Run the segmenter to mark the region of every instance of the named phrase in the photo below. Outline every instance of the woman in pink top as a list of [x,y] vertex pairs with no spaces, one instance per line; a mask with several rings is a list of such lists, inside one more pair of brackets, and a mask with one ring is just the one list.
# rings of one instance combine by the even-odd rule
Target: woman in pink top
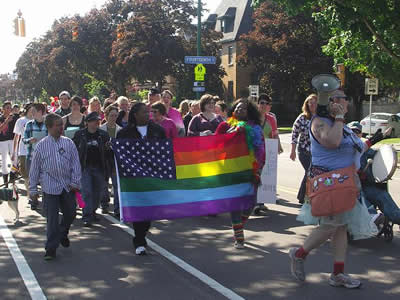
[[179,137],[180,136],[185,136],[185,132],[183,120],[181,115],[179,111],[171,106],[173,95],[171,91],[167,90],[164,90],[162,94],[162,100],[161,100],[164,104],[166,108],[166,117],[172,120],[175,124],[177,128]]
[[164,104],[160,101],[157,102],[151,105],[151,109],[152,117],[153,121],[164,128],[167,138],[174,138],[178,137],[178,131],[176,126],[174,122],[170,119],[165,117],[166,113],[166,108]]

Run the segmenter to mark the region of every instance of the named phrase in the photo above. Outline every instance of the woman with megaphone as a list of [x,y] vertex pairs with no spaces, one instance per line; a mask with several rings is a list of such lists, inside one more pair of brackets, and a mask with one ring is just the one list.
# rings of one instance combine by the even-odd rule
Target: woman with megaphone
[[330,239],[333,250],[334,260],[333,271],[329,279],[329,285],[337,287],[356,288],[360,287],[361,282],[344,273],[344,267],[347,249],[347,231],[356,239],[371,237],[377,233],[376,226],[368,221],[368,213],[358,200],[360,187],[354,163],[358,153],[363,151],[366,146],[344,123],[349,103],[344,91],[338,90],[340,83],[337,78],[331,75],[319,75],[313,78],[313,86],[318,90],[318,104],[317,115],[312,118],[310,128],[311,152],[312,158],[307,181],[307,197],[299,215],[298,220],[304,221],[307,225],[313,224],[318,225],[307,237],[302,247],[290,249],[289,254],[291,261],[291,270],[294,277],[301,281],[305,280],[304,262],[307,256],[313,249],[317,248]]

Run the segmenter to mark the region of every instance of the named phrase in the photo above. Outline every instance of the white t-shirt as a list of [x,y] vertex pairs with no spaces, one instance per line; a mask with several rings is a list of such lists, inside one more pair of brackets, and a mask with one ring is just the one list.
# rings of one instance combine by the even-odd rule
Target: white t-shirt
[[26,156],[27,154],[27,149],[26,145],[22,142],[22,138],[24,137],[25,126],[29,119],[25,117],[20,117],[16,122],[13,133],[21,136],[21,138],[19,142],[18,151],[17,155],[20,156]]
[[147,136],[147,131],[148,127],[147,125],[145,126],[136,126],[138,130],[142,137],[143,138]]

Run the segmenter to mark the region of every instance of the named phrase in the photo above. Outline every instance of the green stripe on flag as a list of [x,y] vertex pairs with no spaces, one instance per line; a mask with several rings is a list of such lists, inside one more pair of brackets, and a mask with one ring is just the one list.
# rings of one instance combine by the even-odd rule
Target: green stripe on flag
[[121,192],[142,192],[164,190],[192,190],[214,188],[249,182],[252,182],[253,174],[252,170],[249,170],[241,172],[206,177],[172,180],[153,178],[120,178]]

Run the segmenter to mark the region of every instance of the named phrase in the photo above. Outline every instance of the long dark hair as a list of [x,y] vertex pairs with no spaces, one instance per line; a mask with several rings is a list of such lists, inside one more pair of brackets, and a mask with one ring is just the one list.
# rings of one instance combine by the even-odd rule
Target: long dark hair
[[241,103],[246,104],[247,106],[247,110],[248,120],[253,122],[256,124],[261,126],[261,116],[259,111],[255,103],[252,101],[245,98],[241,98],[234,102],[229,112],[228,116],[231,117],[237,106]]
[[128,121],[128,126],[132,127],[136,126],[136,122],[135,113],[136,113],[140,110],[142,106],[147,106],[143,103],[141,102],[137,102],[133,104],[129,112]]

